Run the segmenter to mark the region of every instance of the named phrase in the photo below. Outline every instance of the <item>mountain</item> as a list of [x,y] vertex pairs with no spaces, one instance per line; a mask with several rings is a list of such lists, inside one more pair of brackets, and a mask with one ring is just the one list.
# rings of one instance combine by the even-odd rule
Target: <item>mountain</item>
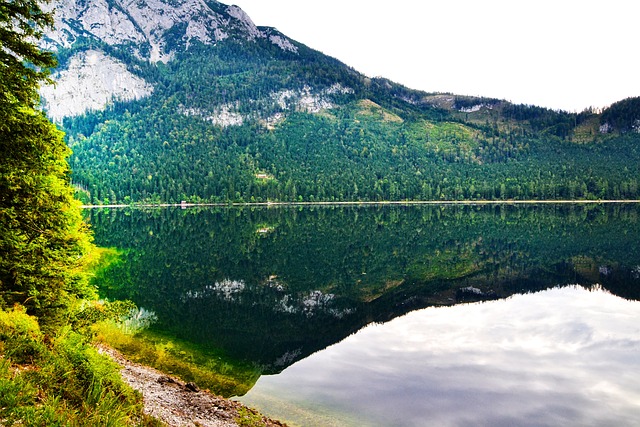
[[[132,64],[125,64],[127,56],[152,63],[172,61],[178,50],[186,50],[194,43],[210,46],[230,38],[249,42],[258,39],[264,39],[284,50],[297,51],[296,47],[276,32],[268,29],[259,30],[244,12],[236,6],[226,6],[219,3],[194,0],[179,2],[146,1],[141,2],[104,0],[90,1],[79,1],[59,2],[55,5],[56,16],[54,29],[45,36],[44,47],[58,52],[62,60],[62,69],[56,76],[58,88],[48,87],[43,92],[49,114],[53,118],[59,120],[66,116],[73,116],[89,111],[102,109],[113,100],[128,101],[148,97],[153,91],[153,86],[127,68]],[[125,58],[119,57],[116,52],[125,54]]]
[[203,0],[78,0],[56,3],[56,26],[45,38],[44,46],[57,52],[60,66],[53,76],[57,86],[42,88],[43,108],[67,132],[67,142],[75,153],[70,160],[78,192],[86,203],[173,202],[388,200],[638,198],[640,169],[637,126],[640,113],[636,100],[625,100],[602,112],[588,111],[578,114],[524,105],[515,105],[502,100],[416,91],[382,78],[369,78],[342,63],[289,38],[271,27],[257,27],[239,7]]

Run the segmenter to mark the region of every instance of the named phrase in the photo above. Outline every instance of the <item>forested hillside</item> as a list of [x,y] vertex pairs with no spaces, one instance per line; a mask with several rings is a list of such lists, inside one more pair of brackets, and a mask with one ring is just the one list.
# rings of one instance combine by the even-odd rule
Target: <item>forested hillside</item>
[[[85,32],[57,51],[66,65],[83,53],[99,52],[126,66],[127,72],[152,89],[135,99],[115,98],[104,108],[66,116],[62,122],[74,154],[71,159],[74,182],[84,203],[181,202],[326,201],[553,199],[633,199],[639,197],[640,160],[637,100],[625,100],[602,112],[569,113],[493,99],[419,92],[381,78],[369,78],[334,59],[287,38],[272,28],[256,27],[242,14],[242,26],[230,27],[239,11],[213,1],[206,12],[212,16],[226,16],[228,35],[214,42],[191,34],[183,22],[166,29],[161,43],[149,36],[141,48],[128,41],[116,41]],[[164,60],[157,63],[144,55],[160,46]],[[149,3],[150,14],[158,7],[172,8],[167,2]],[[113,1],[113,11],[126,7]]]

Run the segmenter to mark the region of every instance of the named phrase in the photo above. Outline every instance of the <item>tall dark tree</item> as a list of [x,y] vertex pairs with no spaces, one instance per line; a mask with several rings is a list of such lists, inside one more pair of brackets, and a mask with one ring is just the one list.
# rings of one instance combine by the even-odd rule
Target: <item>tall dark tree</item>
[[41,51],[35,44],[45,28],[53,23],[52,14],[44,11],[41,2],[34,0],[1,0],[0,8],[0,307],[5,308],[17,304],[25,306],[29,312],[39,317],[44,325],[56,325],[78,296],[92,296],[93,292],[84,279],[82,267],[91,244],[69,181],[69,171],[66,159],[70,153],[63,140],[63,135],[37,108],[39,103],[38,86],[46,79],[49,69],[55,65],[55,57],[50,53]]
[[10,107],[17,102],[34,106],[38,99],[37,90],[39,83],[47,77],[49,69],[57,65],[53,53],[40,50],[35,41],[41,37],[44,29],[53,25],[53,17],[51,12],[43,11],[42,2],[34,0],[3,0],[0,4],[0,92],[1,108]]

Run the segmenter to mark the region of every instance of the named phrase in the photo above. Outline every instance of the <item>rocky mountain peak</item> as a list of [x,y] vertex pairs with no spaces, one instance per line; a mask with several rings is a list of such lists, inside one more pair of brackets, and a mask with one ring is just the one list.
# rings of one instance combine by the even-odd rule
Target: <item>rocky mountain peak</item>
[[133,73],[130,65],[113,55],[113,51],[123,51],[141,60],[153,63],[171,61],[177,52],[188,50],[195,43],[213,45],[227,39],[233,39],[251,42],[261,39],[266,40],[284,51],[296,53],[298,46],[272,28],[258,28],[244,11],[237,6],[229,6],[213,0],[54,0],[50,6],[55,10],[55,27],[44,36],[43,48],[56,52],[65,52],[61,67],[53,76],[57,86],[42,87],[43,105],[50,117],[59,122],[65,117],[78,115],[91,110],[101,110],[114,101],[129,101],[146,97],[153,92],[154,86]]
[[295,46],[281,36],[274,36],[270,30],[260,30],[243,10],[236,6],[228,6],[215,1],[192,0],[57,0],[52,4],[55,9],[55,29],[46,34],[44,47],[56,51],[62,48],[70,48],[77,42],[83,40],[97,40],[112,46],[129,47],[138,57],[154,62],[166,62],[171,60],[176,50],[181,47],[188,49],[191,44],[196,41],[206,44],[212,44],[230,37],[238,37],[248,40],[266,38],[284,50],[295,51]]

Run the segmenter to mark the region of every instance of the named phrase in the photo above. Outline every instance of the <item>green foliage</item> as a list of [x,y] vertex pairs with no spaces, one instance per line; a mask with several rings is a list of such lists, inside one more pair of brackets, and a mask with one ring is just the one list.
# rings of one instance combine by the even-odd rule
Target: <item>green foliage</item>
[[565,138],[569,135],[575,124],[576,119],[575,114],[562,111],[557,111],[542,107],[520,104],[507,104],[503,107],[502,114],[505,118],[520,121],[526,121],[534,132]]
[[3,425],[48,426],[112,426],[143,425],[147,422],[143,415],[138,396],[120,380],[118,368],[108,357],[99,354],[84,337],[67,329],[46,343],[35,318],[28,316],[20,307],[9,311],[0,311],[0,413]]
[[112,426],[139,425],[145,423],[137,395],[122,382],[116,365],[89,344],[87,337],[71,330],[68,324],[75,315],[74,326],[82,326],[77,319],[88,319],[87,311],[75,312],[82,299],[98,297],[89,280],[89,270],[97,257],[69,180],[69,170],[66,159],[70,152],[64,142],[62,133],[36,108],[39,102],[37,88],[55,62],[52,54],[39,49],[36,44],[44,29],[53,23],[52,13],[44,13],[38,0],[0,2],[0,161],[0,420],[1,425],[50,426]]
[[632,131],[638,131],[640,128],[640,97],[635,97],[622,100],[613,104],[602,113],[601,119],[601,123],[610,125],[616,131],[624,133]]
[[265,425],[262,415],[250,409],[245,407],[238,408],[238,415],[235,420],[239,427],[260,427]]
[[20,107],[13,110],[0,109],[0,149],[4,154],[0,160],[0,285],[2,292],[1,305],[6,308],[16,303],[23,304],[32,313],[53,323],[60,322],[59,317],[72,302],[75,297],[91,297],[95,295],[82,274],[85,255],[90,251],[91,243],[68,181],[68,168],[64,158],[69,152],[62,139],[61,133],[39,112]]
[[0,161],[0,307],[7,308],[17,303],[25,306],[29,313],[37,315],[46,327],[62,324],[65,311],[73,304],[74,298],[96,296],[82,272],[91,244],[69,181],[69,170],[65,158],[71,153],[64,143],[62,133],[39,112],[34,109],[38,101],[37,90],[38,84],[46,75],[46,68],[54,64],[50,53],[40,51],[35,44],[43,29],[52,22],[51,14],[42,12],[38,1],[4,2],[0,5],[0,60],[2,64],[0,86],[0,150],[3,154]]
[[[287,119],[269,132],[257,123],[221,129],[197,118],[171,114],[168,109],[145,109],[129,118],[107,122],[88,138],[74,141],[74,179],[87,188],[93,204],[134,201],[178,203],[182,200],[197,202],[437,200],[556,199],[632,199],[639,196],[640,152],[637,134],[603,140],[598,144],[576,144],[558,139],[537,139],[514,128],[494,128],[456,122],[407,121],[382,106],[363,108],[360,103],[352,103],[324,114],[290,113]],[[274,177],[269,180],[255,178],[261,173]]]
[[55,66],[56,62],[52,53],[43,51],[38,47],[36,41],[42,36],[43,30],[53,25],[53,18],[52,13],[43,11],[39,0],[23,0],[19,1],[3,1],[0,6],[0,110],[14,108],[16,104],[32,107],[37,104],[38,98],[36,90],[40,81],[46,77],[50,68]]
[[25,363],[41,353],[44,349],[42,342],[43,337],[38,324],[34,318],[25,314],[23,308],[17,306],[11,311],[0,311],[0,351],[5,357],[10,358],[19,363]]
[[[473,114],[433,106],[427,95],[382,79],[367,79],[337,61],[302,47],[298,55],[287,54],[267,43],[240,44],[231,40],[212,46],[194,45],[187,54],[178,53],[175,60],[156,68],[127,59],[155,88],[153,95],[146,100],[116,105],[110,110],[64,121],[74,153],[72,159],[73,177],[87,200],[94,204],[149,202],[153,203],[208,202],[441,200],[560,199],[639,198],[640,155],[636,135],[595,142],[598,135],[580,134],[581,146],[571,143],[584,116],[532,106],[516,105],[492,99],[452,96],[455,108],[469,108],[481,104],[491,106]],[[294,101],[275,102],[278,93],[301,91],[310,86],[315,94],[337,83],[352,90],[325,96],[335,107],[315,114],[297,110]],[[229,104],[246,118],[241,125],[222,127],[205,119]],[[277,115],[283,119],[267,125],[260,119]],[[274,179],[263,179],[261,173]]]
[[95,323],[107,320],[117,322],[121,322],[127,318],[132,312],[137,310],[135,304],[129,301],[107,301],[83,300],[76,309],[71,311],[68,322],[73,326],[74,330],[81,331],[86,334]]
[[453,107],[458,110],[470,109],[473,107],[480,105],[495,105],[503,103],[501,100],[494,98],[479,97],[461,96],[455,96],[454,104]]

